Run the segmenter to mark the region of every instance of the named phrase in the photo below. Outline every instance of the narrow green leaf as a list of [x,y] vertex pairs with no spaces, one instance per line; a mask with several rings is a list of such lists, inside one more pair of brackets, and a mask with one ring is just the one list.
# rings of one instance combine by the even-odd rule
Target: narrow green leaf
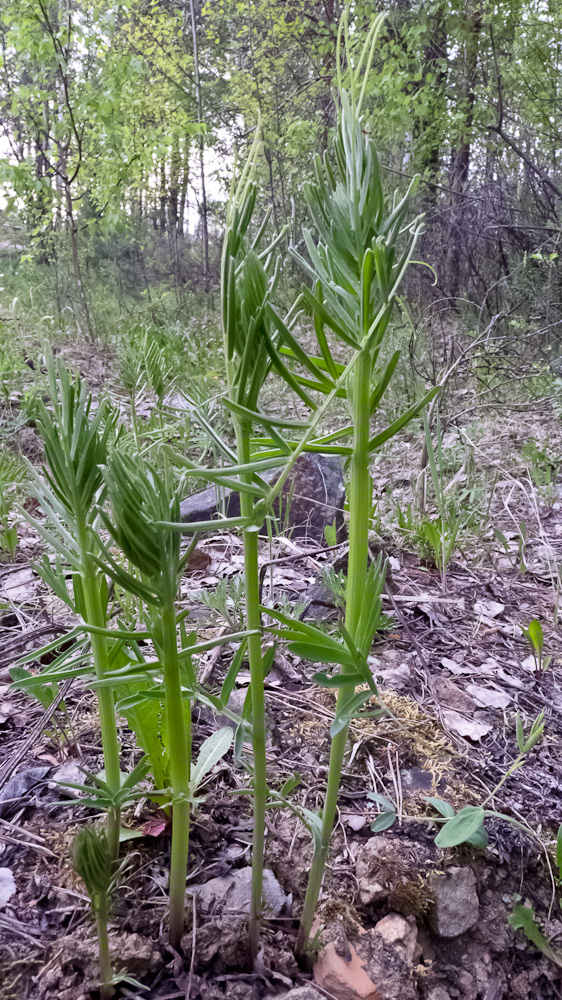
[[202,745],[198,756],[197,761],[192,770],[190,786],[194,794],[205,776],[226,754],[230,748],[233,740],[233,730],[229,727],[223,727],[206,739]]
[[394,436],[419,414],[424,407],[435,397],[440,390],[441,386],[436,386],[429,391],[425,396],[411,407],[384,430],[373,436],[369,442],[369,452],[373,451],[380,447],[388,440]]
[[326,688],[335,688],[352,686],[355,687],[359,684],[364,683],[364,678],[361,674],[355,673],[329,675],[324,672],[317,672],[312,676],[313,681],[319,685]]
[[327,645],[317,645],[312,642],[306,641],[296,641],[289,644],[289,651],[298,657],[310,660],[314,662],[334,663],[344,666],[355,666],[354,659],[346,648],[341,645],[337,648]]

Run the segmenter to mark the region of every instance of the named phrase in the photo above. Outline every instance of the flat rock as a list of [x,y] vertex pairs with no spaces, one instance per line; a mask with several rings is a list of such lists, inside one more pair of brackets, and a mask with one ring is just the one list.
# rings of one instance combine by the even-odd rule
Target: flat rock
[[14,803],[10,800],[16,800],[24,796],[47,775],[50,769],[48,766],[36,766],[22,770],[12,777],[0,791],[0,815],[14,807]]
[[353,945],[348,944],[348,955],[342,956],[337,952],[335,942],[331,942],[319,952],[317,963],[314,968],[314,981],[330,995],[340,1000],[381,1000],[382,995],[366,971],[363,963]]
[[413,964],[417,943],[417,926],[414,917],[406,917],[397,913],[390,913],[376,923],[375,931],[382,936],[384,940],[394,948],[402,959],[409,965]]
[[[400,773],[402,788],[405,793],[410,793],[423,792],[428,795],[432,794],[434,787],[434,775],[429,771],[419,767],[414,766],[409,768],[401,769]],[[443,785],[443,782],[437,782],[437,787],[439,790],[439,785]]]
[[[325,544],[324,529],[335,522],[338,538],[342,538],[345,491],[341,463],[337,457],[308,454],[302,454],[296,462],[292,474],[283,487],[280,500],[275,506],[275,512],[283,524],[285,533],[290,533],[293,538],[305,539],[317,545]],[[187,523],[213,519],[219,511],[230,518],[240,516],[240,495],[232,490],[222,491],[222,502],[218,501],[218,489],[212,486],[184,499],[180,505],[181,519]],[[261,473],[262,478],[273,483],[280,473],[279,469]],[[263,533],[268,533],[265,526]]]
[[429,880],[429,886],[433,895],[434,903],[429,915],[430,926],[437,936],[443,938],[454,938],[467,931],[477,923],[479,916],[479,903],[474,872],[469,867],[452,867],[445,874],[433,873]]
[[[216,912],[223,918],[228,912],[234,915],[248,915],[250,911],[251,879],[251,868],[247,867],[235,871],[228,875],[217,877],[196,888],[197,899],[204,913]],[[288,903],[288,898],[282,889],[278,881],[270,870],[265,869],[263,873],[263,911],[266,916],[279,916]]]
[[380,1000],[418,1000],[419,994],[411,976],[411,965],[403,959],[394,943],[390,943],[375,929],[360,933],[354,940],[354,946],[366,972],[372,982],[376,984]]

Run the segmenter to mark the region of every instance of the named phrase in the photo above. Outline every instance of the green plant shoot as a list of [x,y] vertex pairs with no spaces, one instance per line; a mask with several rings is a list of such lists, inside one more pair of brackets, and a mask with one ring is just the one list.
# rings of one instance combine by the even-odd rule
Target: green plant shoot
[[181,663],[189,659],[190,653],[178,650],[176,611],[175,605],[181,572],[190,553],[181,554],[181,536],[175,528],[180,519],[178,494],[171,496],[166,482],[149,466],[141,466],[131,458],[113,453],[104,473],[112,508],[112,517],[100,512],[105,526],[137,573],[129,572],[118,563],[107,547],[102,547],[103,561],[97,561],[116,583],[149,605],[150,630],[164,678],[165,715],[169,757],[173,815],[170,879],[169,934],[171,943],[177,948],[183,934],[186,874],[189,844],[190,804],[191,711],[189,699],[183,699]]
[[[39,399],[36,403],[36,424],[45,448],[46,462],[41,478],[29,464],[35,493],[46,519],[42,522],[23,512],[43,538],[72,570],[73,595],[68,595],[63,572],[55,573],[46,559],[38,571],[60,597],[89,625],[101,630],[91,635],[91,649],[97,680],[102,681],[108,668],[108,644],[103,632],[107,621],[107,583],[96,562],[99,545],[96,525],[97,517],[95,503],[101,501],[104,488],[101,467],[106,459],[108,442],[115,433],[116,421],[106,400],[102,400],[94,414],[93,400],[84,381],[69,374],[59,360],[56,365],[49,348],[45,352],[50,391],[48,407]],[[99,689],[98,699],[105,768],[105,780],[112,795],[117,795],[121,787],[118,738],[113,693],[109,686]],[[115,861],[118,857],[120,822],[119,808],[114,805],[108,811],[108,845],[111,858]]]
[[109,948],[108,927],[109,905],[114,868],[108,846],[106,835],[90,827],[86,827],[77,834],[73,846],[73,862],[75,870],[84,883],[89,896],[92,910],[95,916],[98,936],[101,987],[100,992],[100,1000],[109,1000],[115,992],[112,983],[112,969]]
[[524,635],[530,644],[537,674],[541,675],[547,670],[552,658],[550,655],[544,656],[544,634],[541,624],[537,619],[533,619],[527,628],[521,627]]
[[[322,831],[316,843],[297,944],[297,953],[302,956],[307,943],[323,879],[333,827],[350,720],[376,691],[367,658],[377,625],[373,613],[381,583],[382,566],[369,565],[368,536],[371,516],[372,488],[369,466],[371,454],[399,431],[420,412],[438,390],[433,390],[384,429],[372,434],[370,425],[398,363],[398,351],[379,369],[381,349],[401,281],[411,259],[421,227],[417,220],[409,224],[405,221],[417,181],[413,181],[405,196],[387,205],[383,189],[381,166],[374,141],[361,114],[367,79],[382,18],[377,17],[354,66],[346,16],[342,17],[338,38],[338,77],[339,111],[332,157],[315,158],[315,182],[305,186],[306,200],[318,234],[304,233],[309,259],[298,258],[315,283],[313,289],[303,288],[302,298],[313,318],[321,355],[313,367],[315,380],[302,376],[301,384],[350,399],[351,423],[337,432],[305,442],[304,449],[332,452],[349,457],[351,475],[350,492],[349,558],[345,618],[341,643],[312,628],[272,613],[285,627],[284,633],[302,656],[340,665],[342,671],[330,680],[339,690],[332,736],[329,776],[322,817]],[[346,369],[331,356],[326,329],[354,353]],[[345,39],[349,90],[343,88],[341,38]],[[291,355],[304,364],[300,355],[291,344]],[[367,685],[369,689],[355,693],[357,684]],[[344,438],[351,438],[351,444],[339,444]],[[346,385],[340,385],[345,371]]]

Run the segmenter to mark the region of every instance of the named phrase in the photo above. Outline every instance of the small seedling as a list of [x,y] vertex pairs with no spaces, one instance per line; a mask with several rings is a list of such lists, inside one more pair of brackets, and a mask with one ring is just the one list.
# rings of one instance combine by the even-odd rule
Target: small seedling
[[540,677],[545,673],[552,659],[551,655],[543,656],[544,646],[544,634],[541,624],[537,619],[533,619],[527,628],[521,626],[522,632],[527,639],[531,647],[532,653],[535,663],[535,670]]
[[90,904],[96,920],[98,939],[101,987],[100,992],[100,1000],[109,1000],[114,994],[112,970],[109,948],[108,924],[110,896],[113,879],[113,869],[112,860],[105,833],[91,828],[85,828],[79,832],[75,839],[73,847],[73,862],[75,870],[83,881],[90,899]]
[[526,900],[524,904],[520,902],[521,896],[516,896],[512,913],[508,916],[508,924],[515,930],[521,930],[530,942],[550,960],[562,968],[562,952],[551,944],[540,929],[534,908],[530,901]]

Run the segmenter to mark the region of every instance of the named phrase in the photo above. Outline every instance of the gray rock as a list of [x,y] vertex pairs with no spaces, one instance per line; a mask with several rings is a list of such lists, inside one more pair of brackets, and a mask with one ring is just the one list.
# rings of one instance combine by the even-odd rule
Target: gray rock
[[445,938],[454,938],[470,929],[479,919],[479,901],[476,889],[476,881],[474,873],[470,868],[452,867],[444,874],[434,873],[428,881],[435,902],[429,916],[431,928],[438,937]]
[[[341,463],[337,457],[308,454],[302,454],[296,462],[292,474],[283,488],[280,501],[275,506],[275,513],[280,519],[286,533],[290,533],[293,538],[306,539],[315,544],[324,544],[324,528],[335,521],[338,538],[343,536],[343,511],[345,492]],[[217,489],[212,486],[183,499],[180,506],[182,520],[187,523],[213,519],[219,510],[228,517],[240,516],[240,495],[232,490],[223,491],[222,503],[218,501]],[[273,483],[280,473],[279,468],[260,474],[267,481]]]
[[417,879],[420,871],[426,868],[430,860],[430,852],[427,846],[405,837],[379,834],[372,836],[359,847],[356,863],[356,875],[361,903],[366,906],[386,900],[390,896]]
[[[248,915],[250,911],[251,879],[251,869],[247,867],[235,871],[228,875],[214,878],[196,889],[197,898],[203,912],[207,913],[214,912],[223,917],[228,913],[239,915]],[[265,869],[263,875],[263,911],[266,916],[279,916],[288,903],[288,898],[282,889],[278,881],[270,870]]]
[[401,914],[391,912],[377,922],[375,929],[383,938],[390,945],[395,949],[400,957],[409,965],[413,963],[417,948],[417,926],[413,916],[405,917]]
[[[428,795],[435,794],[435,777],[432,772],[419,767],[413,766],[413,767],[400,770],[401,781],[403,791],[409,793],[422,792]],[[436,791],[443,790],[445,786],[445,782],[441,779],[436,784]]]
[[19,772],[10,779],[0,792],[0,816],[10,809],[16,806],[11,800],[15,800],[25,797],[32,788],[40,783],[51,769],[49,766],[37,766],[25,769]]

